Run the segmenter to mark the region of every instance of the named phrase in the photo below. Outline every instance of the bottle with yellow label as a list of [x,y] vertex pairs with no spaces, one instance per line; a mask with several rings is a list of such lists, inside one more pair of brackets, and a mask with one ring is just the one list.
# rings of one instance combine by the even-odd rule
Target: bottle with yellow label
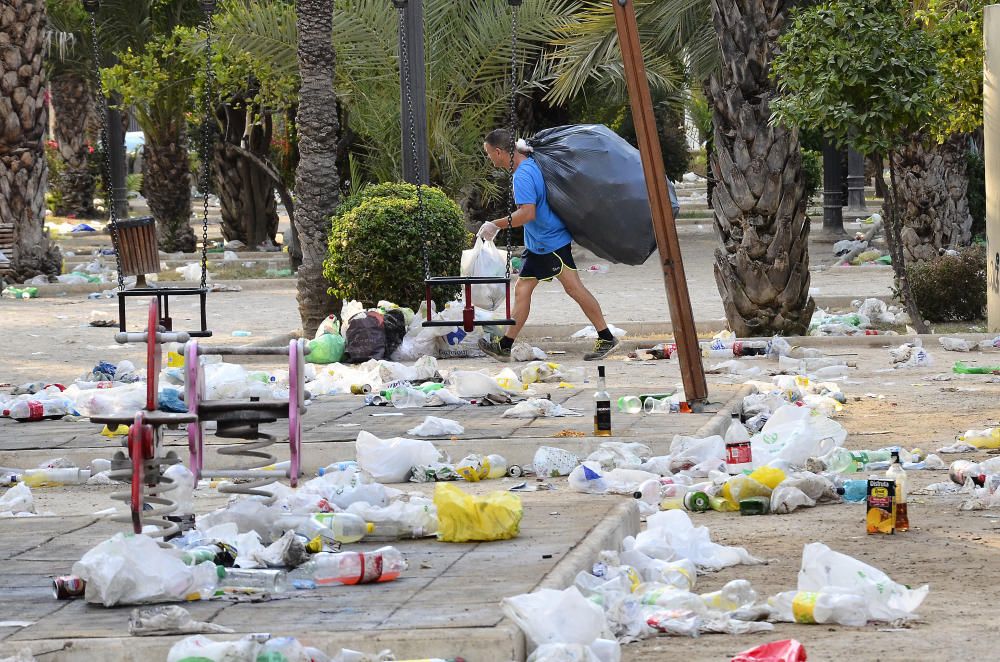
[[866,600],[859,595],[849,593],[825,592],[788,591],[769,598],[768,603],[776,611],[776,620],[804,624],[837,624],[847,626],[864,626],[867,622]]

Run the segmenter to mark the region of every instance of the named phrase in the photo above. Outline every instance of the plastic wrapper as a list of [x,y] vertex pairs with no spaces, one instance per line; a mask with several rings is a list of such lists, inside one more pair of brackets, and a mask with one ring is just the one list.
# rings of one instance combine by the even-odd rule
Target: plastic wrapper
[[603,609],[598,605],[584,597],[574,585],[564,590],[540,589],[532,593],[506,598],[501,603],[503,613],[514,621],[534,646],[541,646],[547,644],[577,644],[589,646],[599,639],[612,639]]
[[542,446],[535,451],[532,467],[538,477],[549,477],[568,476],[579,463],[579,457],[566,450],[554,447]]
[[572,417],[584,415],[578,411],[572,409],[566,408],[559,404],[547,399],[537,398],[530,398],[527,400],[519,403],[504,411],[501,418],[527,418],[550,417]]
[[165,636],[183,634],[208,633],[233,633],[232,629],[221,625],[194,620],[188,611],[182,607],[174,605],[134,609],[129,617],[129,634],[133,636]]
[[651,455],[651,450],[647,445],[636,442],[603,442],[598,448],[588,456],[586,460],[599,463],[603,469],[608,470],[617,468],[630,469],[638,469]]
[[86,601],[110,607],[117,605],[183,601],[193,594],[214,589],[217,579],[215,563],[207,562],[192,566],[185,565],[179,557],[159,547],[156,541],[146,535],[126,535],[120,533],[88,551],[72,568],[72,573],[86,582]]
[[805,544],[798,580],[798,590],[816,592],[832,589],[857,594],[864,599],[869,620],[888,621],[913,618],[916,610],[926,597],[930,587],[926,585],[916,589],[911,589],[890,579],[884,572],[849,556],[832,550],[821,542]]
[[759,560],[753,557],[743,547],[731,547],[711,542],[708,529],[704,527],[695,527],[686,512],[679,510],[670,510],[657,513],[647,518],[647,528],[635,537],[634,547],[651,557],[669,561],[678,558],[687,558],[701,569],[714,570],[740,564],[759,564]]
[[438,516],[438,539],[445,542],[487,541],[509,539],[518,536],[520,522],[523,515],[523,508],[520,497],[509,492],[499,491],[480,496],[469,495],[451,483],[439,483],[435,486],[434,501]]
[[0,514],[16,515],[20,513],[35,513],[34,500],[30,488],[21,481],[15,485],[6,491],[0,499]]
[[584,461],[569,474],[568,482],[571,489],[581,492],[595,494],[603,494],[608,493],[630,495],[634,494],[645,481],[658,479],[658,475],[639,470],[621,469],[604,470],[599,463],[591,461]]
[[535,649],[528,658],[527,662],[619,662],[621,658],[620,645],[617,641],[598,639],[590,645],[558,643],[544,644]]
[[785,460],[795,466],[804,466],[809,457],[819,457],[844,444],[847,432],[840,424],[805,407],[786,405],[774,412],[760,432],[752,437],[751,442],[754,465],[759,467],[777,459]]
[[[536,161],[544,177],[550,205],[564,222],[575,241],[600,257],[612,262],[636,265],[644,263],[656,248],[646,182],[639,151],[610,129],[602,125],[576,125],[557,127],[541,131],[529,140]],[[676,195],[668,181],[672,207],[679,213]]]
[[437,436],[458,435],[464,433],[464,427],[456,421],[432,416],[427,416],[421,424],[407,431],[407,434],[415,436]]
[[489,375],[481,372],[455,370],[450,373],[448,381],[450,388],[458,396],[462,398],[479,398],[491,394],[503,395],[507,392]]
[[801,507],[814,507],[816,502],[797,487],[791,486],[779,485],[770,496],[770,511],[775,514],[788,514]]
[[804,646],[798,641],[794,639],[788,639],[773,642],[769,642],[741,652],[732,658],[730,662],[806,662],[807,656]]
[[[462,252],[461,263],[461,275],[477,277],[503,277],[506,272],[506,255],[499,250],[493,241],[476,240],[475,245],[470,249]],[[502,282],[497,284],[472,285],[472,303],[477,307],[492,311],[506,300],[506,287]]]
[[365,431],[360,431],[356,441],[356,453],[359,466],[370,474],[376,481],[392,483],[406,482],[413,467],[419,464],[427,464],[439,461],[440,453],[431,442],[424,440],[414,440],[402,438],[381,439]]

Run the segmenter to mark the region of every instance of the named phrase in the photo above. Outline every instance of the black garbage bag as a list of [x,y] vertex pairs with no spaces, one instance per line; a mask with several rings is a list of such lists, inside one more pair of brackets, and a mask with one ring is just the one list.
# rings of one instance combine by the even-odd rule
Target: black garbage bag
[[[545,180],[549,204],[564,222],[576,242],[600,257],[615,263],[638,265],[644,263],[657,248],[652,222],[647,190],[639,151],[608,127],[601,125],[569,125],[543,130],[527,141]],[[679,210],[674,191],[668,181],[672,206],[676,214]]]
[[386,335],[384,317],[379,311],[370,310],[354,315],[348,322],[345,337],[345,343],[344,362],[349,363],[362,363],[372,359],[381,360],[386,356]]
[[385,349],[384,353],[386,357],[391,357],[401,344],[407,330],[405,319],[402,311],[398,309],[393,309],[385,312],[384,319]]

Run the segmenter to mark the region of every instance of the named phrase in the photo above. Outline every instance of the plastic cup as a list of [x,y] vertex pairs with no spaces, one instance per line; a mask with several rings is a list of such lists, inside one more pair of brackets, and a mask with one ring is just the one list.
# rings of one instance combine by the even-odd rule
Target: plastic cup
[[643,405],[641,400],[636,396],[623,396],[618,399],[618,408],[620,412],[630,414],[636,414],[642,411]]
[[668,398],[662,398],[662,399],[650,397],[645,399],[643,403],[643,409],[647,414],[654,413],[670,413],[670,404]]

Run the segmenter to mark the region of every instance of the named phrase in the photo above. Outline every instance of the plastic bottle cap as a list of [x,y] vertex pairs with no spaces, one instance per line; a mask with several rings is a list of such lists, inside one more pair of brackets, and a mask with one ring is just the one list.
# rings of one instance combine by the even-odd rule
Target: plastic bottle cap
[[372,534],[375,530],[376,528],[374,523],[368,522],[366,524],[366,533],[368,534]]

